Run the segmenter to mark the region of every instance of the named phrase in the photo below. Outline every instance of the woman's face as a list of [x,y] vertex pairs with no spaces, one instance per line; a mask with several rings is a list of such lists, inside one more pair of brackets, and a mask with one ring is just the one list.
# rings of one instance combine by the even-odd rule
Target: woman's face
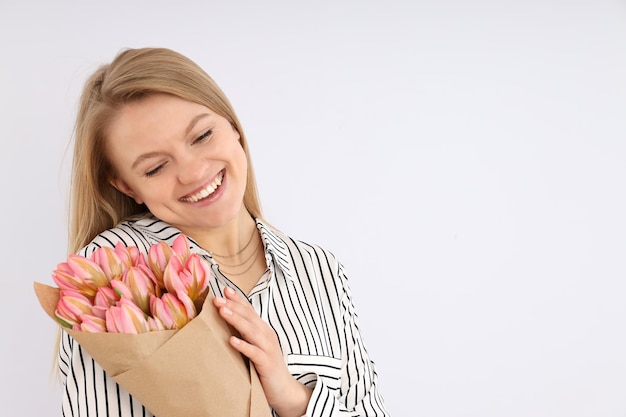
[[202,105],[164,94],[154,94],[138,102],[125,105],[109,127],[107,142],[107,156],[118,174],[111,182],[117,189],[135,199],[137,203],[146,205],[155,216],[193,236],[194,229],[218,228],[235,219],[242,209],[247,173],[247,159],[239,141],[240,135],[226,119]]

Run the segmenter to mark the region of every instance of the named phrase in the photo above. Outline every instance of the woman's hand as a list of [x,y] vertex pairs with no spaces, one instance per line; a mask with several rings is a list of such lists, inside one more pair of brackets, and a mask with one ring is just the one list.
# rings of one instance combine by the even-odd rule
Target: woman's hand
[[215,297],[213,301],[221,317],[240,333],[241,338],[231,336],[230,341],[231,346],[251,360],[255,366],[266,397],[271,407],[282,417],[300,417],[305,414],[312,390],[297,381],[289,372],[283,358],[278,339],[273,329],[261,319],[249,302],[227,286],[224,292],[225,298]]

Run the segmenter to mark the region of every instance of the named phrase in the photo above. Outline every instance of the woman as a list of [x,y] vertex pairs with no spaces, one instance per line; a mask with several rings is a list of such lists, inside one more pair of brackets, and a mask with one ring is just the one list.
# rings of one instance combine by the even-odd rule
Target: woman
[[[377,376],[360,337],[346,277],[339,262],[327,250],[295,240],[268,225],[262,218],[250,156],[243,130],[230,104],[215,82],[199,66],[173,50],[154,48],[123,51],[111,63],[98,69],[86,83],[77,118],[72,179],[70,250],[88,256],[100,246],[114,246],[118,241],[146,252],[149,246],[161,240],[170,244],[182,232],[190,238],[192,252],[199,253],[212,265],[211,289],[219,315],[241,335],[230,339],[230,344],[255,364],[267,401],[278,416],[387,416],[377,385]],[[58,358],[64,382],[63,412],[65,416],[119,415],[124,416],[151,415],[135,399],[113,381],[67,333],[63,333]]]

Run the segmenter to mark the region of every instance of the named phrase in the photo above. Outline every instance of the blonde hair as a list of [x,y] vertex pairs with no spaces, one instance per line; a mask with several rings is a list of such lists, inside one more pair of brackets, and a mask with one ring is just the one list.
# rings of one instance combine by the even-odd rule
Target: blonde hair
[[147,212],[147,208],[117,190],[110,183],[115,171],[105,155],[105,143],[109,122],[125,104],[140,100],[151,94],[164,93],[207,106],[216,113],[226,118],[240,134],[240,141],[247,158],[248,173],[243,203],[253,217],[261,217],[261,210],[254,173],[247,143],[242,127],[228,99],[209,75],[192,60],[174,51],[163,48],[126,49],[118,54],[111,63],[100,67],[86,82],[80,101],[74,133],[74,149],[71,182],[70,209],[69,249],[73,253],[86,245],[99,233],[116,225],[124,219],[137,214]]

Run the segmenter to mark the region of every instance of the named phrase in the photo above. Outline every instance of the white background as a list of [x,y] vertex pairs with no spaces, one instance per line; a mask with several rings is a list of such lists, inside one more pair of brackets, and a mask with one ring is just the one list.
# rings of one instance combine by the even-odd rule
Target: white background
[[266,218],[292,236],[327,247],[343,261],[349,275],[366,344],[377,365],[382,392],[392,416],[483,417],[626,416],[626,200],[624,190],[626,174],[626,2],[603,0],[520,0],[252,1],[2,1],[0,5],[0,114],[3,235],[1,316],[3,322],[0,404],[1,416],[60,415],[60,392],[50,373],[56,325],[42,312],[31,289],[33,280],[51,284],[50,272],[66,255],[66,208],[70,155],[66,153],[79,93],[86,76],[124,47],[165,46],[187,54],[210,73],[234,103],[250,142]]

